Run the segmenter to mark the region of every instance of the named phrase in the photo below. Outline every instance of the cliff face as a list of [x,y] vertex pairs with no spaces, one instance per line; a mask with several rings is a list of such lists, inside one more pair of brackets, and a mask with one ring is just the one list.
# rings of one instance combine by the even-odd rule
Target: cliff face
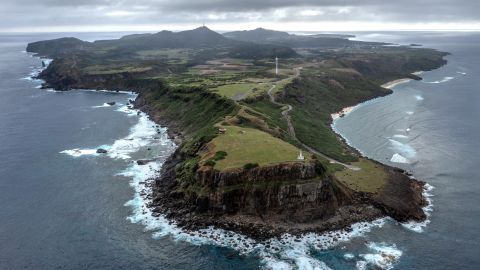
[[238,213],[263,217],[274,215],[286,221],[307,222],[333,215],[339,207],[350,202],[352,193],[340,188],[328,177],[323,175],[319,165],[295,163],[296,164],[281,164],[265,167],[261,167],[248,170],[239,170],[220,172],[212,169],[204,170],[198,170],[196,174],[196,182],[203,187],[208,187],[211,191],[204,196],[195,197],[196,211],[213,215],[224,214],[234,214]]
[[[304,164],[300,163],[280,164],[246,170],[241,169],[221,172],[210,168],[196,170],[194,184],[186,188],[176,181],[175,160],[170,160],[165,164],[161,178],[156,181],[154,204],[161,212],[165,211],[172,217],[187,225],[192,225],[200,218],[205,225],[225,225],[217,218],[221,216],[223,221],[240,216],[247,217],[261,227],[270,222],[275,221],[281,226],[290,223],[309,223],[333,217],[340,207],[353,203],[353,193],[333,179],[326,175],[322,165],[313,163]],[[237,222],[245,226],[247,222]]]
[[80,66],[82,61],[81,59],[75,55],[70,55],[70,56],[54,60],[38,77],[45,81],[43,88],[52,88],[56,90],[85,89],[127,89],[130,85],[130,81],[140,74],[134,74],[126,72],[122,73],[92,75],[81,72]]

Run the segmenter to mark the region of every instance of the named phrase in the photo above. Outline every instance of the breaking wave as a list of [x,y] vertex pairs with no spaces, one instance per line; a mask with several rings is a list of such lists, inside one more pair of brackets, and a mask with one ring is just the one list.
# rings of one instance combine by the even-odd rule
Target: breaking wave
[[433,199],[432,201],[433,194],[431,193],[434,188],[433,186],[427,183],[424,187],[423,196],[425,197],[428,204],[423,209],[427,217],[425,221],[421,222],[417,222],[411,221],[406,223],[402,223],[403,227],[412,231],[419,233],[423,232],[427,225],[431,222],[430,219],[431,213],[433,210]]
[[398,163],[402,163],[407,164],[411,162],[408,159],[397,153],[396,153],[394,154],[393,154],[390,160],[391,162]]
[[414,158],[416,155],[416,151],[413,147],[406,143],[402,143],[398,141],[393,139],[389,139],[389,140],[391,144],[391,148],[400,155],[401,155],[408,159],[409,158]]
[[393,138],[408,139],[409,137],[405,135],[400,134],[396,134],[392,136],[394,137]]
[[443,78],[443,79],[435,81],[425,81],[425,83],[436,84],[447,82],[454,79],[456,77],[452,77],[448,76],[446,77]]
[[374,243],[372,242],[367,244],[368,249],[373,253],[361,254],[360,257],[364,260],[357,261],[357,269],[372,269],[368,267],[370,266],[374,269],[392,269],[394,265],[401,257],[403,252],[396,247],[396,245],[389,245],[385,243]]
[[92,108],[99,108],[112,107],[116,105],[111,105],[107,103],[103,103],[102,105],[96,106],[92,106]]

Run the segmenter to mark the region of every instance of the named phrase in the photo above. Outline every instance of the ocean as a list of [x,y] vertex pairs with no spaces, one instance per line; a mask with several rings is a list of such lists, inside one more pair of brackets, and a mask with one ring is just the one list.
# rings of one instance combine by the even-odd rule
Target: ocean
[[[480,35],[472,33],[398,33],[358,33],[358,39],[393,42],[402,44],[419,43],[425,46],[450,52],[447,66],[422,74],[423,81],[413,81],[395,86],[393,94],[361,104],[346,116],[335,121],[334,128],[353,146],[369,157],[411,171],[416,178],[426,181],[432,187],[427,194],[432,201],[427,222],[420,224],[400,224],[388,218],[354,225],[351,232],[340,231],[323,235],[309,234],[299,238],[286,236],[282,239],[259,243],[241,235],[212,228],[195,233],[184,232],[162,216],[152,217],[146,205],[149,179],[157,174],[163,162],[176,147],[167,137],[165,129],[158,127],[143,114],[128,107],[128,100],[136,98],[134,93],[81,90],[62,92],[39,89],[40,82],[29,78],[42,68],[41,60],[24,52],[27,42],[65,36],[74,36],[87,40],[114,38],[125,33],[0,34],[0,255],[0,269],[312,269],[372,269],[376,267],[387,269],[476,269],[480,263],[479,202],[480,187],[479,179],[480,97],[479,87]],[[137,159],[156,159],[147,165],[135,164]],[[96,154],[98,148],[108,149],[108,154]]]

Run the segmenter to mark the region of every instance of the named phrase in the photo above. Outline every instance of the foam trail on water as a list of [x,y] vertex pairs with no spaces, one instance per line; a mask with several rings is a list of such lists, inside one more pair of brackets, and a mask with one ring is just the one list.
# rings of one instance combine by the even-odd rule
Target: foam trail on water
[[425,99],[420,95],[415,95],[415,99],[418,101],[422,101]]
[[82,149],[76,148],[74,149],[61,151],[60,153],[69,155],[73,157],[80,157],[86,155],[98,156],[98,153],[96,153],[97,149]]
[[435,81],[429,81],[431,82],[425,81],[425,83],[436,84],[447,82],[454,79],[456,77],[452,77],[449,76],[445,77],[443,79]]
[[409,137],[405,135],[400,134],[397,134],[393,135],[393,138],[406,139],[410,138]]
[[92,106],[92,108],[100,108],[111,107],[115,105],[112,105],[106,103],[101,104],[103,105],[96,106]]

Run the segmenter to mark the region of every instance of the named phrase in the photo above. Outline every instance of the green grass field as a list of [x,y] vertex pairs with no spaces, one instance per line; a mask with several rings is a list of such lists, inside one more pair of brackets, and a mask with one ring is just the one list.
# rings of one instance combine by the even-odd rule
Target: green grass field
[[[221,126],[227,130],[225,134],[222,134],[213,139],[209,144],[210,154],[205,155],[202,159],[204,161],[211,157],[215,153],[224,150],[227,154],[224,159],[216,161],[215,169],[224,170],[234,168],[241,168],[248,163],[256,163],[260,166],[272,164],[277,164],[283,162],[297,162],[297,157],[300,150],[296,147],[280,139],[274,137],[269,134],[257,129],[239,127],[235,126]],[[309,153],[304,153],[304,156],[309,156]]]
[[355,171],[347,169],[341,170],[343,171],[338,171],[334,174],[337,179],[353,190],[363,192],[369,192],[374,193],[380,191],[388,180],[388,175],[384,168],[376,163],[366,159],[360,159],[359,161],[352,164],[361,168],[361,170]]
[[247,93],[253,89],[257,87],[257,84],[251,83],[247,83],[245,84],[229,84],[220,86],[213,89],[213,91],[223,96],[228,98],[232,98],[238,95],[246,94]]

